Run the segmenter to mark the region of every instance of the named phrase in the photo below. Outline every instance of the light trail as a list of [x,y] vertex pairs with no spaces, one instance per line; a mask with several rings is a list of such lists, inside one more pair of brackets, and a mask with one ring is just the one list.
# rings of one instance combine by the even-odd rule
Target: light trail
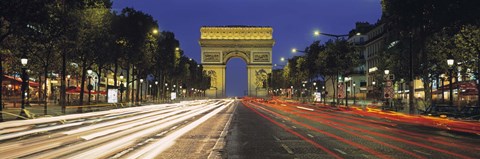
[[[202,100],[200,101],[187,101],[175,104],[165,104],[137,107],[117,109],[107,111],[68,115],[56,117],[42,118],[23,121],[16,121],[0,123],[0,142],[0,153],[1,158],[93,158],[106,158],[117,155],[120,152],[127,152],[121,155],[132,155],[129,153],[137,153],[136,149],[140,150],[153,148],[145,148],[150,145],[154,145],[161,141],[164,143],[174,143],[176,139],[205,121],[232,104],[233,100]],[[144,153],[143,155],[153,156],[159,155],[157,147],[153,147],[157,153]],[[132,147],[135,151],[123,151]],[[163,131],[165,135],[157,135]],[[163,146],[164,150],[169,146]],[[188,125],[183,127],[180,125]]]

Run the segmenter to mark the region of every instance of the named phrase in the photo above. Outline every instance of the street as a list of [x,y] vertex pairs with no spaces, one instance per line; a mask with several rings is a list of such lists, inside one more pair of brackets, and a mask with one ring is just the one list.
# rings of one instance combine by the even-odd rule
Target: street
[[[423,121],[406,122],[399,120],[360,115],[351,111],[343,111],[327,107],[320,108],[309,107],[299,104],[277,102],[273,103],[257,102],[247,100],[243,102],[244,106],[238,106],[240,115],[242,109],[252,116],[257,116],[256,123],[246,121],[252,125],[248,128],[240,122],[232,125],[238,125],[238,135],[233,131],[231,139],[241,143],[231,142],[229,149],[235,147],[240,150],[229,152],[229,157],[238,158],[251,158],[257,156],[261,158],[479,158],[480,142],[478,130],[476,134],[446,130],[429,126]],[[250,134],[248,138],[242,138],[241,133]],[[258,143],[264,143],[258,141],[265,141],[265,145]],[[478,123],[472,123],[477,126],[478,128]],[[239,135],[239,139],[234,138]]]
[[[210,154],[210,150],[215,144],[229,117],[227,112],[231,112],[235,104],[233,100],[201,100],[171,104],[166,104],[118,109],[90,113],[78,114],[28,120],[14,121],[0,123],[0,158],[205,158]],[[193,146],[198,150],[207,149],[196,153],[189,152],[187,148]],[[186,142],[184,136],[193,135],[189,138],[196,142]],[[173,153],[171,148],[175,148],[177,153]],[[179,142],[175,144],[177,138]],[[204,122],[209,123],[205,126]]]
[[358,111],[353,108],[348,110],[335,107],[288,102],[281,100],[258,101],[248,98],[241,100],[226,99],[189,101],[170,104],[161,104],[51,117],[26,120],[19,120],[0,123],[0,158],[11,158],[211,158],[343,158],[480,158],[480,144],[478,122],[450,121],[443,119],[418,117],[371,111]]

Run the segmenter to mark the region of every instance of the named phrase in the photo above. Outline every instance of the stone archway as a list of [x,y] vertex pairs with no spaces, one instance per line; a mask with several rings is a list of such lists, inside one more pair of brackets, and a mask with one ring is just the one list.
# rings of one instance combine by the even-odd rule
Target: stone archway
[[271,73],[272,65],[272,49],[274,42],[272,35],[273,30],[271,27],[249,26],[212,26],[210,27],[203,27],[200,29],[201,33],[201,37],[199,41],[201,48],[201,61],[204,69],[211,78],[211,88],[206,91],[206,95],[210,97],[225,97],[226,95],[225,77],[226,65],[229,59],[236,57],[241,58],[247,64],[248,86],[248,96],[254,96],[263,97],[267,95],[267,83],[268,74]]

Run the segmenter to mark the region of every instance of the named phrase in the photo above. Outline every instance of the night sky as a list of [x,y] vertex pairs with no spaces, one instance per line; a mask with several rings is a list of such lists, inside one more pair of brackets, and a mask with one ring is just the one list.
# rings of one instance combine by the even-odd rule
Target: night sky
[[[319,30],[324,33],[339,34],[346,34],[355,27],[355,22],[360,21],[374,23],[381,17],[381,7],[380,0],[114,0],[113,9],[120,12],[122,8],[131,7],[151,15],[158,21],[160,30],[172,31],[180,41],[181,48],[184,50],[186,55],[200,62],[200,48],[198,42],[200,35],[200,26],[209,26],[238,25],[269,26],[274,28],[273,37],[276,42],[273,48],[273,64],[286,64],[280,62],[280,57],[288,58],[295,55],[289,51],[294,47],[302,50],[314,41],[320,39],[323,43],[330,37],[313,37],[313,30]],[[247,86],[246,63],[236,57],[227,63],[227,95],[232,96],[243,96]]]

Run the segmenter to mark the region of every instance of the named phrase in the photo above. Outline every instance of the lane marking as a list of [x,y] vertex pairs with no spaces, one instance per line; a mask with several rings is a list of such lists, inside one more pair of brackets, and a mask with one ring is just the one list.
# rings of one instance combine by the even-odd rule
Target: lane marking
[[298,106],[297,107],[297,108],[310,111],[314,111],[314,109],[304,107]]
[[324,151],[332,156],[337,159],[341,159],[343,157],[341,157],[332,151],[321,145],[312,140],[311,140],[297,132],[290,129],[284,125],[263,114],[258,111],[251,106],[254,104],[243,102],[244,106],[251,110],[255,113],[266,119],[272,123],[280,127],[286,131],[298,137],[307,142]]
[[296,129],[298,127],[292,126],[292,128]]
[[314,138],[314,136],[310,134],[308,134],[306,135],[312,138]]
[[291,150],[293,149],[290,149],[287,145],[283,144],[280,145],[290,154],[294,154],[295,153]]
[[363,135],[370,138],[375,139],[374,137],[367,135]]
[[431,156],[432,154],[426,152],[420,151],[415,149],[415,150],[412,151],[425,155]]
[[334,150],[344,155],[348,154],[347,153],[343,151],[336,148],[334,148]]
[[277,141],[281,141],[278,137],[274,136],[272,137]]

